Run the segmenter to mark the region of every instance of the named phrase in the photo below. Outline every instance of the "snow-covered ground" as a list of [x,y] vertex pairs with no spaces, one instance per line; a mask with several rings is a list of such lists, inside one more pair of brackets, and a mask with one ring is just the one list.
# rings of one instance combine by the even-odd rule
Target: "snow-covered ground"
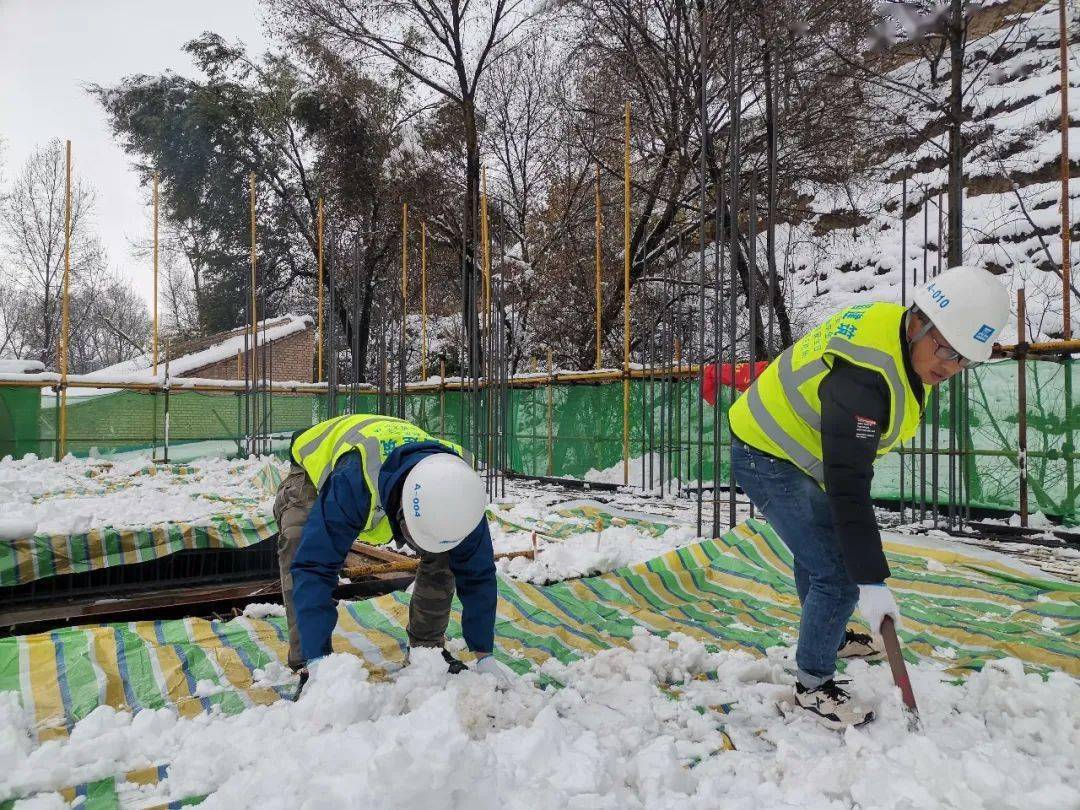
[[[1011,808],[1059,810],[1080,806],[1080,682],[1065,675],[1025,675],[1018,660],[998,660],[957,686],[929,665],[912,668],[924,729],[910,733],[886,666],[852,665],[853,693],[876,708],[878,719],[864,728],[835,733],[806,718],[785,719],[775,708],[792,690],[780,649],[760,660],[741,652],[708,653],[700,642],[673,634],[668,641],[640,632],[630,649],[614,649],[566,666],[550,660],[543,672],[566,686],[539,690],[528,676],[498,692],[491,677],[468,673],[451,677],[435,652],[414,651],[413,664],[385,683],[370,681],[359,659],[345,654],[330,657],[298,703],[282,701],[233,716],[203,715],[187,720],[166,709],[132,715],[101,707],[77,725],[68,740],[35,747],[30,741],[28,719],[10,694],[0,695],[0,797],[45,791],[159,763],[171,762],[165,781],[120,794],[130,807],[207,794],[206,808],[487,808],[505,810],[624,808]],[[21,807],[67,808],[57,794],[45,795]],[[725,750],[724,730],[738,750]]]
[[220,514],[269,514],[274,494],[258,484],[255,478],[270,464],[285,470],[274,457],[251,458],[233,461],[217,458],[194,459],[183,474],[174,474],[168,467],[160,468],[146,457],[109,460],[67,458],[60,462],[29,456],[20,460],[0,460],[0,516],[20,528],[6,533],[7,537],[24,536],[35,530],[40,533],[76,533],[99,527],[134,528],[170,522],[198,522]]
[[[911,668],[923,720],[923,731],[910,733],[887,666],[855,662],[846,670],[856,697],[873,705],[879,718],[867,727],[837,734],[805,718],[782,717],[775,706],[792,691],[790,648],[773,648],[763,660],[741,651],[709,652],[700,642],[675,634],[665,640],[638,630],[631,649],[613,649],[566,666],[550,659],[541,672],[565,687],[540,689],[534,675],[516,679],[507,691],[497,691],[491,678],[470,673],[449,677],[440,658],[417,650],[411,666],[382,681],[370,680],[361,660],[344,654],[329,658],[298,704],[283,701],[230,716],[214,713],[183,719],[172,708],[131,714],[101,707],[77,724],[67,740],[35,743],[32,719],[11,693],[0,693],[0,799],[36,792],[42,795],[17,807],[68,807],[53,790],[167,762],[169,776],[156,786],[123,785],[124,806],[142,806],[208,794],[207,808],[575,808],[1051,808],[1080,807],[1080,681],[1063,674],[1025,675],[1019,660],[995,661],[957,686],[936,661]],[[647,497],[631,491],[576,493],[553,486],[508,481],[506,496],[495,505],[501,521],[491,521],[498,552],[531,547],[531,527],[587,519],[559,514],[601,504],[617,521],[598,535],[594,529],[560,538],[538,533],[538,558],[499,562],[503,574],[538,582],[605,572],[695,540],[696,501]],[[1,502],[33,505],[35,496],[68,488],[102,486],[102,476],[130,476],[156,517],[183,512],[164,495],[218,504],[207,495],[258,496],[254,477],[263,461],[200,461],[188,487],[161,493],[141,461],[100,469],[91,461],[0,463]],[[38,516],[64,526],[75,523],[68,498],[52,500],[54,515]],[[273,666],[255,674],[265,686],[293,682],[285,667]],[[92,519],[101,519],[112,495],[93,495]],[[278,615],[280,606],[250,605],[246,616]],[[138,507],[128,502],[113,513],[135,520]],[[632,521],[651,519],[672,529],[635,528]],[[944,538],[922,537],[919,542],[940,546]],[[740,501],[736,519],[746,518],[747,506]]]

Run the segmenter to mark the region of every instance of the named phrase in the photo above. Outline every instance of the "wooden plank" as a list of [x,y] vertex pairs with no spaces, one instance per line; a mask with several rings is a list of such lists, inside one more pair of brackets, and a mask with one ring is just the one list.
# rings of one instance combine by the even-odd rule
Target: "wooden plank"
[[417,558],[392,551],[387,548],[373,546],[357,541],[352,545],[351,552],[352,552],[367,558],[378,560],[384,562],[403,562],[415,560]]

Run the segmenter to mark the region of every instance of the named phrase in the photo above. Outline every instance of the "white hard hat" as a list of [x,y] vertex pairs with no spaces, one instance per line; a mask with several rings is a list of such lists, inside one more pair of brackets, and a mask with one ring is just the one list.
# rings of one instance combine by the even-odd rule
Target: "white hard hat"
[[1010,296],[1005,287],[988,271],[974,267],[961,265],[947,269],[914,292],[913,302],[960,355],[974,362],[983,362],[989,359],[993,345],[1008,322],[1010,314]]
[[401,505],[408,534],[415,545],[423,550],[436,553],[450,550],[464,540],[483,520],[488,498],[481,478],[463,459],[450,453],[440,453],[427,456],[417,463],[407,475],[403,484]]

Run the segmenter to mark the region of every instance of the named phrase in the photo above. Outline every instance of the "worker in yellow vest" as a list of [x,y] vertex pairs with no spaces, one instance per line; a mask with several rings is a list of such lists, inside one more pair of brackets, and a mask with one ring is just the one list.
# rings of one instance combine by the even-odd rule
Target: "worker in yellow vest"
[[797,674],[794,702],[834,728],[865,723],[874,717],[871,711],[857,704],[834,680],[836,658],[879,654],[877,639],[846,628],[856,604],[876,637],[886,615],[899,622],[899,609],[885,581],[890,576],[871,499],[872,463],[916,433],[930,388],[989,358],[993,344],[1009,320],[1010,302],[1006,289],[987,271],[959,265],[946,271],[915,292],[910,309],[894,303],[862,303],[836,313],[781,354],[729,409],[733,436],[732,463],[736,481],[793,553],[796,586],[802,610],[796,654]]
[[314,674],[321,659],[331,652],[331,636],[338,617],[332,594],[347,554],[355,541],[378,546],[394,541],[413,550],[420,559],[409,607],[409,646],[438,647],[453,673],[468,668],[445,649],[445,635],[455,588],[462,604],[462,635],[477,659],[476,668],[505,683],[510,672],[492,657],[496,600],[494,553],[485,515],[487,497],[482,481],[465,459],[466,452],[457,444],[433,437],[407,421],[384,415],[345,415],[327,420],[293,436],[290,473],[280,487],[273,511],[279,526],[279,565],[290,636],[289,665],[301,674],[301,688]]

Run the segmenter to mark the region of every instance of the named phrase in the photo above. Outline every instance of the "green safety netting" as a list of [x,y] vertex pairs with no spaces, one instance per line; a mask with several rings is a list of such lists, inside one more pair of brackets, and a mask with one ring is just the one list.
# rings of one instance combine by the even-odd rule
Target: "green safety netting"
[[[879,463],[873,487],[875,497],[925,503],[950,501],[1010,511],[1019,509],[1017,362],[1007,361],[981,366],[942,387],[927,409],[924,427],[913,443]],[[622,483],[623,423],[623,385],[617,383],[552,385],[549,434],[549,387],[510,389],[507,393],[507,468],[518,473],[582,478],[595,469],[603,479]],[[630,485],[654,488],[674,479],[677,487],[713,479],[713,407],[702,401],[697,380],[669,381],[658,379],[631,382],[629,404]],[[1075,434],[1080,427],[1080,409],[1074,399],[1078,373],[1071,359],[1028,361],[1027,444],[1030,507],[1072,523],[1079,522]],[[165,396],[124,391],[68,400],[68,450],[77,454],[120,452],[160,447],[164,438]],[[173,392],[169,398],[170,457],[241,453],[245,428],[244,395]],[[430,431],[456,440],[486,456],[489,415],[486,397],[450,391],[406,396],[405,415]],[[27,399],[26,390],[0,386],[0,452],[53,454],[57,413],[53,397]],[[280,394],[266,398],[265,419],[272,432],[286,434],[327,417],[326,397]],[[340,395],[337,412],[375,412],[381,403],[376,394]],[[718,429],[721,445],[720,480],[727,480],[728,436],[724,419]],[[384,411],[397,414],[396,397],[383,401]],[[731,392],[725,392],[720,411],[728,406]]]
[[[798,616],[790,553],[766,525],[752,520],[717,539],[687,546],[642,563],[597,576],[543,587],[500,577],[495,655],[519,673],[538,670],[549,657],[568,662],[617,646],[626,646],[639,628],[661,636],[680,631],[715,648],[742,649],[759,656],[768,647],[793,643]],[[284,619],[241,617],[226,622],[195,619],[98,624],[0,640],[0,691],[15,691],[33,718],[38,742],[65,737],[76,722],[102,703],[130,711],[168,706],[187,718],[211,712],[235,713],[284,698],[294,686],[255,686],[256,670],[287,658],[287,634]],[[1080,630],[1080,586],[1034,576],[1004,562],[953,551],[887,542],[893,588],[906,619],[900,635],[909,661],[926,661],[951,676],[962,677],[994,658],[1015,657],[1036,673],[1057,670],[1080,676],[1075,640]],[[403,666],[409,594],[399,592],[373,599],[340,603],[333,648],[363,657],[376,680]],[[67,802],[86,795],[84,808],[114,807],[140,797],[137,786],[167,781],[169,762],[158,762],[142,769],[60,791]],[[598,504],[583,504],[543,518],[544,526],[565,537],[590,530],[596,516],[607,525],[621,521]],[[449,633],[460,636],[460,606],[455,602]],[[731,706],[701,708],[713,712],[719,725]],[[7,810],[18,796],[0,796],[0,808]],[[200,796],[171,796],[170,801],[196,803]],[[677,699],[680,683],[659,685]],[[541,675],[540,686],[558,688],[559,684]],[[646,521],[653,531],[662,531],[663,524]],[[205,680],[216,688],[197,688]]]

